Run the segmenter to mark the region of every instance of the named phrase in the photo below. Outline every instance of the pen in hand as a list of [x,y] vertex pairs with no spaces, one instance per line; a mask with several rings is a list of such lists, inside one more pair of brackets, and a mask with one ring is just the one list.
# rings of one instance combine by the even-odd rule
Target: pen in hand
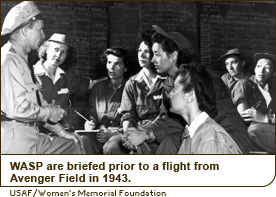
[[89,120],[83,116],[83,115],[78,112],[79,111],[74,110],[75,114],[76,113],[85,120],[89,122]]
[[254,105],[252,107],[253,109],[257,109],[258,107],[261,103],[261,101],[259,101]]

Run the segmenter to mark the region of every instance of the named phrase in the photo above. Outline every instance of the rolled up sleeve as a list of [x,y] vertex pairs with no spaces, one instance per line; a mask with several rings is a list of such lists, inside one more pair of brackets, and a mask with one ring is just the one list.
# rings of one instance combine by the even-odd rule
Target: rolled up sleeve
[[131,80],[129,80],[128,82],[127,80],[122,96],[122,100],[121,105],[120,107],[122,116],[121,119],[121,123],[125,122],[123,121],[128,121],[132,122],[133,125],[136,125],[139,120],[138,113],[137,115],[136,108],[136,100],[135,100],[133,84]]

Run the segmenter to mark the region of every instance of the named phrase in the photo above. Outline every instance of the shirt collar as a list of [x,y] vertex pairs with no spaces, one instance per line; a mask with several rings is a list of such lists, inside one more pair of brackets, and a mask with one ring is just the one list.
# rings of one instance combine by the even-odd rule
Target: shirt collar
[[[121,88],[124,87],[125,82],[126,84],[126,79],[124,78],[122,82],[116,89],[117,90],[113,90],[116,91]],[[107,83],[108,89],[113,89],[113,88],[110,82],[110,79],[107,79],[108,82]]]
[[144,68],[145,69],[144,67],[137,75],[134,79],[136,81],[144,80],[144,81],[150,89],[154,84],[155,84],[158,79],[166,79],[166,77],[161,77],[161,76],[157,74],[156,77],[151,81],[153,82],[151,86],[150,85],[150,84],[147,77],[146,76],[144,72]]
[[207,113],[205,112],[201,112],[194,120],[189,127],[187,124],[186,126],[188,129],[190,137],[192,138],[194,135],[199,126],[209,117]]
[[[229,74],[230,78],[229,81],[230,83],[234,82],[239,81],[239,79],[235,79],[234,77]],[[245,79],[251,78],[250,77],[251,75],[246,72],[244,72]]]
[[[36,76],[40,76],[45,75],[49,77],[50,77],[45,69],[43,65],[42,60],[38,61],[34,66],[34,72]],[[54,83],[60,79],[62,74],[66,74],[65,73],[60,67],[57,67],[57,69],[55,75]]]

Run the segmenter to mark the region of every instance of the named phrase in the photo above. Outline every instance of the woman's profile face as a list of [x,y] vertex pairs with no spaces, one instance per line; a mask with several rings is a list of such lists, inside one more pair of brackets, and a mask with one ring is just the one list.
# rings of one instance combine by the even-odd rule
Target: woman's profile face
[[57,67],[63,64],[67,56],[68,50],[68,46],[61,43],[51,42],[49,42],[49,46],[47,50],[46,49],[47,59],[46,61],[48,62],[52,65],[56,67]]
[[140,45],[137,51],[138,55],[138,60],[140,67],[145,67],[149,68],[151,65],[151,49],[148,45],[147,46],[143,40]]
[[180,113],[182,112],[185,107],[186,102],[185,99],[185,93],[183,91],[184,86],[180,82],[182,78],[180,75],[178,75],[174,83],[174,86],[169,95],[171,107],[170,106],[170,111],[177,114],[181,115]]

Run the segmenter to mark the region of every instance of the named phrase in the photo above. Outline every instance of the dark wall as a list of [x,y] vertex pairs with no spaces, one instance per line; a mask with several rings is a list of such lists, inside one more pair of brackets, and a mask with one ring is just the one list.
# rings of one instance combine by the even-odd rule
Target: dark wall
[[[244,51],[248,62],[248,68],[252,71],[252,57],[255,52],[266,52],[275,53],[275,3],[245,2],[205,2],[165,1],[112,1],[108,2],[102,1],[43,1],[37,2],[43,14],[48,17],[45,21],[45,30],[46,38],[48,38],[54,33],[63,33],[71,37],[72,41],[72,45],[76,46],[78,62],[74,70],[79,74],[90,77],[94,79],[105,76],[105,66],[101,65],[99,61],[99,57],[103,50],[111,46],[120,46],[129,50],[133,58],[133,73],[137,72],[139,68],[135,51],[139,45],[138,32],[151,27],[151,25],[156,24],[169,31],[177,31],[183,34],[190,39],[198,53],[199,58],[201,62],[221,75],[226,71],[222,63],[215,60],[221,55],[225,53],[228,49],[237,47]],[[10,8],[20,2],[1,1],[1,24]],[[87,106],[88,97],[82,99],[74,97],[73,99],[74,107],[82,112]],[[83,121],[70,111],[68,118],[71,122],[77,123],[81,125]],[[31,52],[29,63],[35,64],[38,59],[35,52]],[[1,47],[5,42],[3,37],[1,41]]]
[[200,37],[200,46],[201,62],[220,74],[226,72],[225,68],[220,64],[222,63],[215,60],[229,49],[234,48],[238,48],[244,52],[247,62],[247,67],[249,71],[253,71],[253,65],[252,58],[255,53],[260,52],[268,52],[274,54],[275,52],[275,4],[271,3],[239,2],[206,2],[208,1],[199,3],[199,5]]

